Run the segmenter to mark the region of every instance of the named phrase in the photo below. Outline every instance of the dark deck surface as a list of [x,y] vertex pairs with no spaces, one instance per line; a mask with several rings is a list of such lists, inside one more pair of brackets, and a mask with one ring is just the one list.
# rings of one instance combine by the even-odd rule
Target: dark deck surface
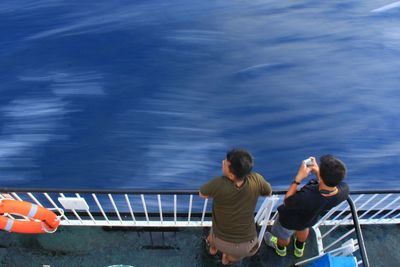
[[[207,254],[202,237],[206,236],[207,230],[199,229],[182,229],[178,231],[152,232],[124,229],[107,229],[91,227],[62,227],[55,234],[39,235],[32,235],[12,234],[4,232],[0,232],[0,266],[38,266],[49,265],[53,267],[64,266],[94,266],[127,265],[138,267],[153,266],[222,266],[220,255],[212,257]],[[364,227],[364,233],[371,266],[397,266],[400,261],[400,250],[390,248],[398,248],[400,229],[400,225],[392,225],[390,226],[372,226]],[[254,257],[245,259],[234,266],[290,266],[297,261],[293,255],[293,247],[288,247],[288,257],[281,258],[263,244],[259,251]],[[305,257],[316,255],[316,249],[309,244],[315,243],[315,237],[311,235],[307,245]]]

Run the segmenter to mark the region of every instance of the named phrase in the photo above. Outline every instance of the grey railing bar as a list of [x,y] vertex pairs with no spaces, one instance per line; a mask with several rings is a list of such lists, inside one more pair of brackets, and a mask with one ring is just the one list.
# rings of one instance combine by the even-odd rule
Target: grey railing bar
[[[156,194],[171,195],[175,194],[179,195],[198,194],[198,189],[166,190],[168,189],[142,189],[128,188],[124,189],[106,188],[52,188],[25,188],[5,187],[1,187],[0,192],[39,192],[41,193],[45,191],[47,192],[56,193],[62,192],[67,193],[94,193],[105,194],[103,193],[120,194],[128,193],[135,194],[149,194],[158,195]],[[351,195],[364,194],[379,194],[400,193],[400,188],[395,189],[387,189],[365,190],[351,190],[350,193]],[[283,195],[288,191],[277,189],[279,190],[274,190],[273,194]]]
[[348,197],[347,201],[348,201],[353,219],[357,237],[359,247],[361,255],[362,260],[364,267],[369,267],[369,261],[367,255],[363,236],[359,222],[356,209],[354,203],[351,198],[352,197]]
[[126,201],[131,215],[134,222],[136,223],[136,220],[134,215],[133,210],[131,206],[131,204],[129,198],[127,194],[124,194],[125,198]]
[[95,193],[93,193],[92,196],[100,210],[102,214],[108,223],[109,225],[110,223],[110,222],[103,209]]
[[179,195],[198,194],[199,190],[197,189],[167,190],[169,189],[132,189],[134,188],[118,189],[112,188],[106,189],[100,188],[102,189],[96,188],[91,189],[89,188],[13,188],[1,187],[0,192],[16,192],[20,193],[33,192],[42,192],[57,193],[61,192],[66,193],[86,193],[105,194],[109,193],[114,194],[133,194],[158,195],[156,194],[171,195],[175,194]]
[[123,223],[123,222],[120,215],[119,211],[114,200],[112,196],[112,194],[108,194],[108,196],[111,202],[116,213],[118,218],[121,223],[122,225]]

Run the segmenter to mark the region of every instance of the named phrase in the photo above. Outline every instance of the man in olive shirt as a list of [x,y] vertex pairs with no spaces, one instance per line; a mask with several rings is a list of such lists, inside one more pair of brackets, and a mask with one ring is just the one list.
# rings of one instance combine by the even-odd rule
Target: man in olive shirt
[[252,256],[257,252],[258,246],[257,234],[254,219],[254,213],[259,195],[270,196],[272,191],[270,186],[260,174],[252,172],[253,162],[252,156],[245,150],[235,149],[228,152],[226,158],[222,163],[222,170],[223,176],[216,177],[204,185],[200,189],[200,196],[204,198],[213,197],[212,218],[212,226],[207,240],[210,246],[209,251],[211,255],[215,255],[219,251],[223,252],[222,259],[222,263],[227,264],[239,261],[246,256]]

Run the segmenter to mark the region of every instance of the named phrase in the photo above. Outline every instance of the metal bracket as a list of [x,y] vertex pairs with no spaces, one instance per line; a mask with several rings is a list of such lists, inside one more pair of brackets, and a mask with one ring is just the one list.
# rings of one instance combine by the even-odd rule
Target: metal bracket
[[74,197],[59,197],[58,200],[60,202],[64,209],[75,210],[89,210],[89,206],[88,205],[84,198]]

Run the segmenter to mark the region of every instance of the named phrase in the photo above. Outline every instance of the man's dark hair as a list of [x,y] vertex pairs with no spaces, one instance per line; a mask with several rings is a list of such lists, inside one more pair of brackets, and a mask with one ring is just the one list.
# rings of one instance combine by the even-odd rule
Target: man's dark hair
[[252,156],[247,150],[241,149],[233,149],[229,151],[228,150],[226,157],[227,160],[230,164],[229,169],[230,167],[230,171],[234,174],[237,179],[242,180],[251,172],[253,165],[253,160]]
[[336,186],[343,180],[346,175],[346,167],[344,163],[340,160],[331,155],[325,155],[320,158],[320,162],[319,166],[320,170],[320,174],[321,178],[326,185],[332,187]]

